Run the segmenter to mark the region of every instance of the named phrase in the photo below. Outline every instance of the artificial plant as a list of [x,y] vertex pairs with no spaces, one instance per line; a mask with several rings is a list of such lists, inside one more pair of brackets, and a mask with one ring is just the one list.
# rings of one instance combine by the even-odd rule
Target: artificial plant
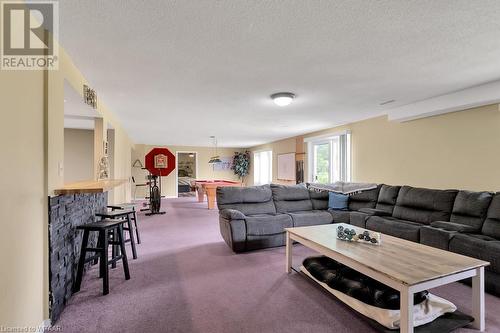
[[250,154],[249,150],[244,152],[235,152],[235,153],[233,157],[233,162],[231,168],[234,172],[240,179],[242,183],[244,182],[244,178],[248,175],[249,171],[250,163]]

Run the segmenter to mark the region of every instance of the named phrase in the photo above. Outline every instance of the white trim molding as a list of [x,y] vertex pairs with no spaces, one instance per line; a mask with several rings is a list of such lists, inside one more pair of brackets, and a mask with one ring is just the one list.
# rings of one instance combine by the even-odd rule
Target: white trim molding
[[453,112],[460,111],[472,108],[488,105],[500,103],[500,80],[476,86],[450,93],[392,109],[388,110],[388,120],[402,122]]
[[175,182],[175,196],[170,196],[165,198],[178,198],[179,193],[178,192],[178,155],[179,153],[190,154],[195,154],[195,174],[196,172],[195,178],[198,179],[199,175],[198,169],[199,167],[199,162],[198,157],[199,155],[197,151],[176,151],[175,154]]
[[316,136],[306,137],[303,139],[305,143],[311,142],[313,141],[328,140],[333,138],[339,136],[346,134],[351,134],[351,130],[345,130],[343,131],[338,131],[321,135]]

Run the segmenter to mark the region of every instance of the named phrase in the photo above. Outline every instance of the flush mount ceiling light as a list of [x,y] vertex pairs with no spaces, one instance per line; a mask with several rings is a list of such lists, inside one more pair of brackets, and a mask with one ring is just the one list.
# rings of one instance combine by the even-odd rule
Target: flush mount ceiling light
[[278,93],[275,93],[270,96],[274,103],[279,106],[281,107],[286,106],[292,103],[294,98],[295,98],[295,94],[288,92],[282,92]]

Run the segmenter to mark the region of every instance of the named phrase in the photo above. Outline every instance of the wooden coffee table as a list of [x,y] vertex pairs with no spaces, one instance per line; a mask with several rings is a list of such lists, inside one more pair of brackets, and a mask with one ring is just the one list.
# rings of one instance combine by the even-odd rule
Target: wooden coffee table
[[413,294],[418,292],[472,277],[472,315],[474,319],[473,327],[481,331],[485,330],[484,272],[484,268],[489,262],[457,254],[394,237],[382,234],[382,241],[380,246],[362,243],[342,241],[336,238],[337,226],[342,225],[359,231],[363,229],[343,224],[330,224],[317,226],[286,228],[286,273],[292,273],[292,241],[296,241],[318,252],[395,289],[400,291],[401,317],[400,332],[413,332]]

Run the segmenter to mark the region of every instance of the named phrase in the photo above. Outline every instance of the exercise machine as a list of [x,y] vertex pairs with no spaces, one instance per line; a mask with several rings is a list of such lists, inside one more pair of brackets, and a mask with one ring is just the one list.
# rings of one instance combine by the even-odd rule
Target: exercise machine
[[161,211],[161,199],[165,197],[161,195],[161,188],[162,184],[161,179],[162,176],[168,176],[175,168],[175,156],[167,148],[153,148],[145,157],[145,169],[149,171],[147,178],[147,185],[149,189],[149,196],[145,198],[150,200],[145,204],[146,208],[140,211],[148,211],[147,216],[166,213],[165,211]]
[[147,184],[149,188],[149,196],[145,198],[150,201],[144,204],[149,207],[141,210],[142,211],[149,211],[149,213],[144,214],[147,216],[159,214],[161,215],[166,213],[165,211],[161,211],[161,199],[165,197],[161,195],[161,175],[154,175],[150,173],[147,177]]

